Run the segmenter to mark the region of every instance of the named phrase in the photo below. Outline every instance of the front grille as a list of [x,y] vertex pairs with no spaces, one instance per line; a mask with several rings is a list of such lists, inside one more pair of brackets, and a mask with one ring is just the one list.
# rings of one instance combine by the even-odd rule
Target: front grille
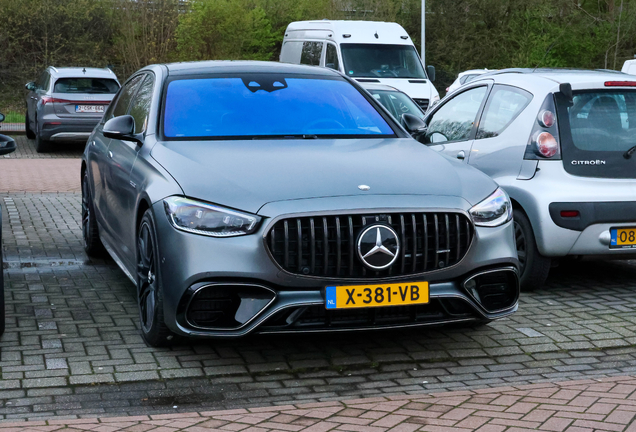
[[424,112],[426,112],[429,106],[429,99],[414,99],[414,100]]
[[[470,245],[473,234],[473,229],[468,217],[460,213],[392,213],[372,215],[349,215],[293,218],[279,220],[270,230],[266,238],[267,246],[275,261],[286,271],[299,275],[342,278],[380,278],[422,273],[440,269],[454,265],[464,257]],[[364,227],[373,223],[383,223],[389,225],[397,232],[401,244],[397,259],[393,265],[387,269],[378,271],[366,268],[357,255],[357,238]]]

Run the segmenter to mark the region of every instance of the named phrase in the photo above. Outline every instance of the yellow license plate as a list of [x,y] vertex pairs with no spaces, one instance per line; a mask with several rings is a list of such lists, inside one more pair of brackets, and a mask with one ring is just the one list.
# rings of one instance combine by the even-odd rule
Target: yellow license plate
[[632,248],[636,247],[636,228],[613,228],[610,231],[611,237],[610,248]]
[[429,302],[429,289],[428,282],[411,282],[404,283],[377,285],[332,286],[326,287],[326,309],[359,308],[391,306],[419,304],[425,304]]

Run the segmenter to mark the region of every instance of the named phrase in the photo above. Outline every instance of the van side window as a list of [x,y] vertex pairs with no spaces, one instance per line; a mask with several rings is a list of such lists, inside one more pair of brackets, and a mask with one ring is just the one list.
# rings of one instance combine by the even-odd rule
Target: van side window
[[319,66],[323,47],[323,42],[304,42],[303,45],[300,62],[302,64],[308,65]]
[[339,64],[337,50],[336,46],[328,42],[326,50],[326,56],[325,65],[327,68],[331,68],[335,70],[339,70]]
[[280,61],[286,63],[299,64],[302,50],[303,43],[299,41],[286,41],[283,46],[281,50]]

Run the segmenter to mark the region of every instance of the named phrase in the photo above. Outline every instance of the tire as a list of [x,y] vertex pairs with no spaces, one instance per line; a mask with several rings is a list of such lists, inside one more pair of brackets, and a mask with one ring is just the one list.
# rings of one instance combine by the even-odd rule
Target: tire
[[41,138],[41,136],[39,132],[39,128],[36,119],[35,128],[35,146],[36,152],[41,153],[47,152],[50,148],[50,142]]
[[89,257],[102,257],[105,250],[100,240],[99,235],[92,198],[90,192],[88,177],[88,172],[85,171],[82,181],[82,206],[81,210],[82,224],[82,231],[85,251]]
[[164,315],[163,289],[159,269],[159,254],[154,219],[151,211],[147,209],[139,225],[137,237],[137,287],[141,334],[149,346],[158,347],[169,345],[173,338],[173,334],[165,324]]
[[520,286],[522,291],[531,291],[541,287],[545,282],[548,276],[551,265],[551,260],[543,256],[539,253],[531,224],[526,214],[518,209],[514,209],[514,218],[515,241],[521,267],[520,278]]
[[27,109],[25,117],[25,127],[26,137],[29,139],[34,139],[35,137],[35,133],[31,130],[30,125],[30,121],[28,111],[28,109]]

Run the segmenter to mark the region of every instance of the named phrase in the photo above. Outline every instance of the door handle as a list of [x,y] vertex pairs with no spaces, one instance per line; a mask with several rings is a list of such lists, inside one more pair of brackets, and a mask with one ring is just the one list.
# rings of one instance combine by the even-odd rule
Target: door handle
[[113,158],[113,154],[112,151],[108,151],[108,156],[109,158]]
[[462,150],[458,152],[456,156],[458,160],[464,160],[466,156],[465,157],[465,152]]
[[37,100],[37,98],[32,96],[33,97],[29,97],[32,99]]

